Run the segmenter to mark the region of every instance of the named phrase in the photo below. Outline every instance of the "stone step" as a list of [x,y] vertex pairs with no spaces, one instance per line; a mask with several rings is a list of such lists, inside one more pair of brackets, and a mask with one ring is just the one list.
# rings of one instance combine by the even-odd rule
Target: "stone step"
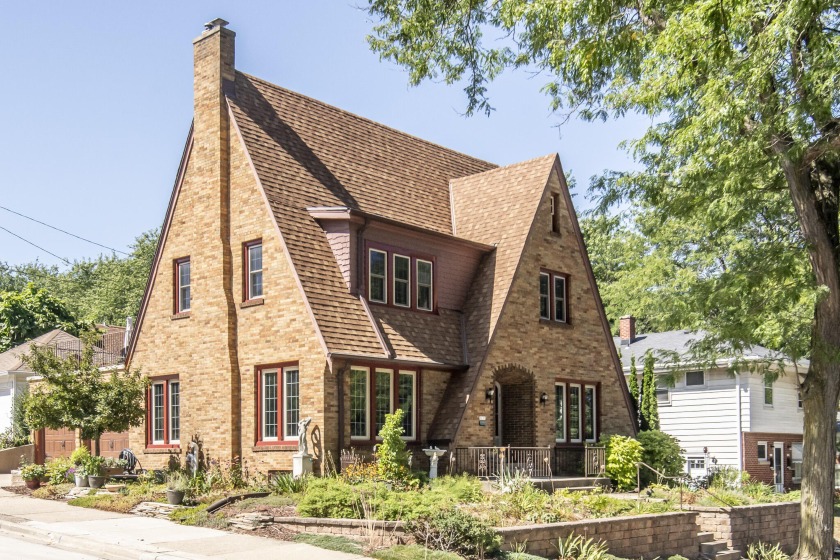
[[561,489],[576,492],[589,492],[598,490],[602,487],[598,486],[573,486],[569,487],[564,487]]
[[700,543],[700,549],[701,553],[712,556],[717,554],[719,552],[724,551],[728,549],[728,543],[725,541],[711,541],[707,542]]
[[718,552],[714,555],[714,560],[740,560],[741,556],[740,551],[730,549],[726,549],[726,550]]
[[701,532],[697,534],[698,540],[698,542],[703,543],[714,541],[714,534],[710,532]]

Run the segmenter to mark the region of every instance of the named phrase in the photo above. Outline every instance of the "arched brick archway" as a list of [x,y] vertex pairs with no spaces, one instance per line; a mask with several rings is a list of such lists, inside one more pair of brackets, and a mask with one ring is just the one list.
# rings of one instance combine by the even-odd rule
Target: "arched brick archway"
[[494,429],[499,417],[501,420],[500,440],[497,444],[515,447],[534,447],[536,442],[535,427],[535,383],[534,374],[524,367],[514,364],[510,364],[494,369],[493,379],[498,391],[497,399],[498,413],[494,415]]

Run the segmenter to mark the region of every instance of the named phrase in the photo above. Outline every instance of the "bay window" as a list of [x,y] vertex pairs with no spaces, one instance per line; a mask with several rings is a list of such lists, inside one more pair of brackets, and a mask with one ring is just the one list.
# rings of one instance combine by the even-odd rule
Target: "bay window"
[[372,369],[367,367],[355,366],[350,369],[349,386],[349,414],[351,439],[364,440],[376,439],[386,420],[386,416],[400,409],[404,412],[402,423],[404,440],[417,440],[417,402],[418,396],[417,371],[377,367]]

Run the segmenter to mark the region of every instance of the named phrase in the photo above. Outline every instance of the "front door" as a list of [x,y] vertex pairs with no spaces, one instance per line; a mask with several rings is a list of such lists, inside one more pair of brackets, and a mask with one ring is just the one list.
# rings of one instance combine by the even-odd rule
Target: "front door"
[[502,446],[502,395],[500,383],[495,383],[495,398],[493,403],[494,411],[494,446]]
[[774,471],[774,482],[777,492],[784,493],[784,443],[774,443],[773,467]]

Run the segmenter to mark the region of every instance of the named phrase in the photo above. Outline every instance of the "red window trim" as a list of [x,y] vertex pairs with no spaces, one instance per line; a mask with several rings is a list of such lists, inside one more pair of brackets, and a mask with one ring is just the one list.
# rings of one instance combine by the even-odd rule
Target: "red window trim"
[[[255,407],[255,447],[278,447],[297,446],[298,440],[283,440],[283,434],[285,421],[283,392],[285,387],[285,381],[283,373],[284,368],[297,367],[300,381],[300,369],[298,361],[288,361],[255,366],[255,377],[254,375],[256,400]],[[276,370],[278,374],[278,383],[277,396],[278,404],[277,408],[278,418],[278,440],[263,441],[262,406],[262,378],[264,370]]]
[[[565,425],[565,441],[555,441],[556,446],[578,446],[585,445],[593,442],[587,440],[584,436],[585,425],[583,421],[585,418],[585,387],[591,387],[595,388],[595,429],[594,438],[595,442],[600,441],[601,429],[601,416],[602,412],[601,401],[601,382],[589,382],[578,379],[574,379],[559,377],[554,378],[555,385],[558,383],[565,385],[564,394],[564,412],[566,416]],[[580,400],[581,398],[581,421],[580,425],[581,431],[581,441],[572,441],[570,435],[569,409],[570,399],[569,385],[576,385],[580,387],[581,391]]]
[[[398,382],[394,382],[400,371],[413,372],[415,381],[415,416],[414,437],[403,439],[408,443],[420,441],[420,435],[422,414],[422,393],[421,368],[414,366],[404,366],[397,364],[366,362],[353,362],[350,368],[367,368],[369,372],[367,419],[369,437],[365,438],[350,436],[350,440],[355,444],[375,444],[382,441],[376,434],[375,417],[375,388],[376,382],[375,377],[376,369],[391,370],[392,379],[391,386],[391,400],[395,411],[398,401]],[[348,405],[347,412],[349,425],[350,410]],[[348,390],[347,396],[349,400],[350,395]]]
[[[175,374],[150,378],[150,384],[146,391],[146,449],[176,449],[180,448],[180,443],[170,443],[170,436],[169,425],[170,417],[169,400],[170,396],[169,385],[172,381],[177,381],[180,383],[179,375]],[[153,386],[161,383],[164,385],[164,416],[164,443],[154,443],[152,419],[153,399]]]
[[[185,316],[191,311],[192,297],[190,299],[190,308],[182,311],[180,309],[180,282],[179,267],[181,264],[190,262],[190,257],[188,256],[173,259],[173,316]],[[192,293],[192,276],[191,265],[190,267],[190,289]]]
[[[570,290],[570,275],[566,273],[554,271],[543,268],[540,268],[540,275],[548,275],[549,279],[549,316],[548,320],[540,315],[540,321],[544,323],[548,323],[560,325],[567,325],[571,324],[571,314],[569,298]],[[565,296],[564,300],[565,306],[565,321],[556,320],[556,314],[555,281],[555,277],[560,277],[564,279],[565,283]]]
[[250,261],[248,253],[249,248],[256,245],[262,245],[262,238],[260,238],[247,241],[242,243],[242,303],[255,302],[263,300],[263,295],[253,298],[249,298],[250,284]]
[[[438,313],[438,268],[435,256],[402,248],[376,242],[366,241],[364,248],[364,285],[363,289],[365,297],[370,304],[390,307],[397,309],[436,314]],[[369,292],[370,284],[370,249],[386,253],[386,303],[371,301]],[[410,275],[409,279],[410,297],[410,306],[397,305],[394,302],[394,284],[393,267],[394,255],[408,257],[410,261]],[[417,260],[432,262],[432,306],[431,310],[422,309],[417,307],[418,286],[417,281]]]
[[559,212],[560,194],[555,192],[551,192],[550,195],[551,223],[551,233],[560,235],[560,216]]

